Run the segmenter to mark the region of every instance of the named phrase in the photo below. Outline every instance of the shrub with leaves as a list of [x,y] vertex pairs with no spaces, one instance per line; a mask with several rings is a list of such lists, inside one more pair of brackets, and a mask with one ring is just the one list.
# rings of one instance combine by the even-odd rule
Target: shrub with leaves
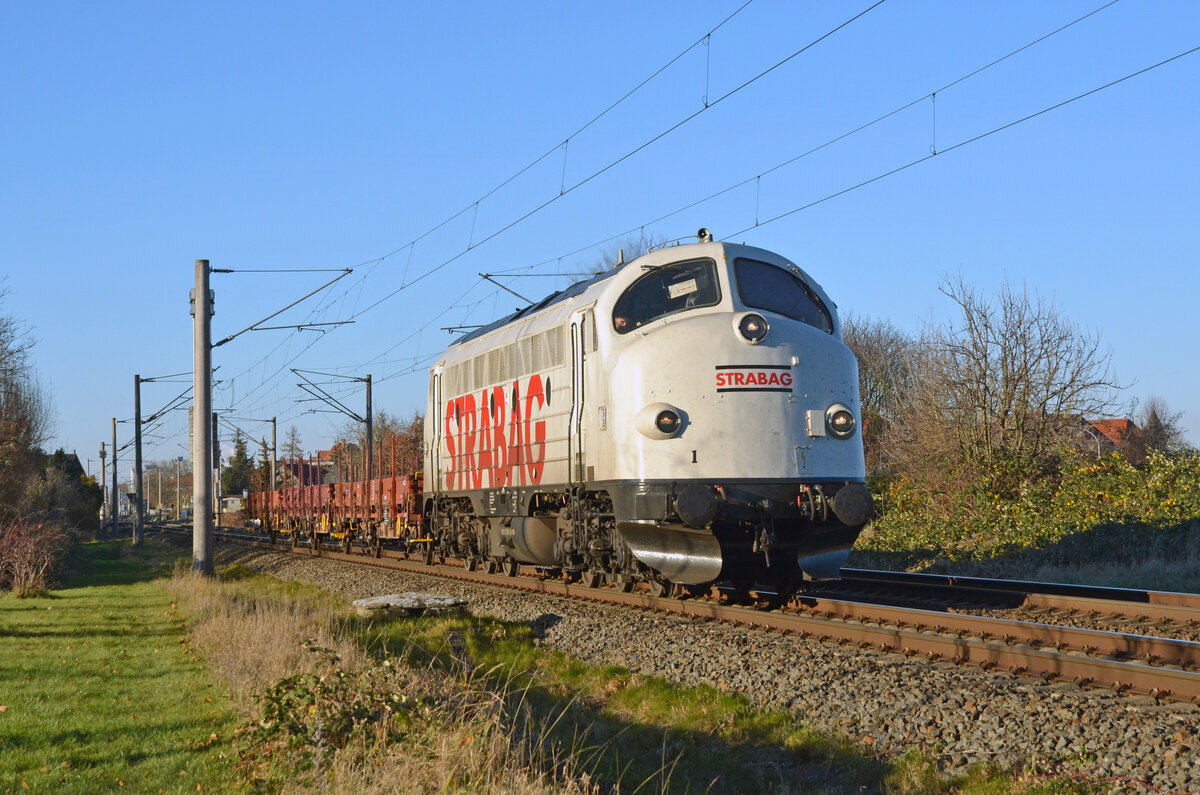
[[269,753],[285,748],[320,765],[329,761],[333,754],[355,739],[364,739],[369,743],[398,742],[414,719],[428,712],[428,707],[408,697],[393,675],[395,670],[389,661],[353,674],[337,666],[340,658],[329,650],[309,644],[306,649],[325,658],[313,671],[282,678],[262,694],[260,722],[244,736],[251,745]]
[[980,561],[1062,546],[1064,556],[1078,556],[1089,551],[1081,538],[1088,537],[1098,559],[1111,559],[1133,534],[1145,542],[1150,538],[1183,537],[1200,526],[1200,454],[1172,455],[1154,452],[1137,468],[1116,454],[1103,459],[1090,459],[1067,450],[1059,473],[1028,485],[1014,495],[1002,493],[988,476],[981,478],[947,511],[902,477],[886,483],[880,494],[884,512],[858,544],[859,551],[892,554],[900,565],[921,566],[933,561]]

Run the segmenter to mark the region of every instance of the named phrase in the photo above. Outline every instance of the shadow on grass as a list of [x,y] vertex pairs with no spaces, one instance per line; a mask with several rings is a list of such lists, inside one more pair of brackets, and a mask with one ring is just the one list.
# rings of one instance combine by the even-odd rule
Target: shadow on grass
[[536,763],[552,781],[565,758],[571,760],[605,791],[681,793],[686,792],[736,793],[753,792],[880,791],[892,767],[886,762],[867,757],[846,741],[803,729],[786,712],[763,713],[741,695],[725,693],[713,687],[688,687],[634,674],[624,668],[587,666],[560,653],[536,647],[532,641],[559,619],[549,614],[524,625],[479,618],[410,618],[382,624],[359,618],[356,629],[374,653],[400,658],[416,669],[430,668],[457,678],[467,686],[494,693],[501,700],[513,737],[545,752]]
[[[1190,564],[1200,567],[1200,518],[1182,522],[1147,522],[1130,519],[1120,522],[1107,522],[1073,532],[1053,543],[1042,547],[1019,546],[1001,547],[986,554],[969,557],[935,547],[917,547],[900,551],[879,551],[866,548],[853,550],[847,566],[859,568],[875,568],[1030,580],[1034,573],[1059,571],[1083,575],[1072,580],[1085,581],[1088,568],[1117,567],[1134,576],[1139,569],[1144,569],[1148,578],[1154,578],[1155,569],[1163,565],[1181,567]],[[1185,573],[1181,579],[1184,588],[1194,592],[1200,585],[1186,586],[1200,580]],[[1153,581],[1141,580],[1138,587],[1162,590]],[[1119,585],[1100,577],[1094,585]],[[1131,595],[1130,600],[1138,601],[1137,595]],[[1168,586],[1168,591],[1181,588]]]
[[76,548],[67,563],[65,582],[54,590],[103,586],[126,585],[151,581],[171,574],[177,562],[184,559],[184,554],[179,550],[149,538],[143,547],[134,547],[128,539],[114,541],[102,541],[85,543]]

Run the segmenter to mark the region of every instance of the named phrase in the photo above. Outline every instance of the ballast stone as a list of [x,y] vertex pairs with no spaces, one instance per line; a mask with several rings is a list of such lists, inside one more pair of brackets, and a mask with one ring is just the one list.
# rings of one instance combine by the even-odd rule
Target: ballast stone
[[412,592],[407,592],[353,600],[353,606],[359,614],[365,616],[403,616],[457,614],[463,612],[467,603],[465,599],[449,595]]

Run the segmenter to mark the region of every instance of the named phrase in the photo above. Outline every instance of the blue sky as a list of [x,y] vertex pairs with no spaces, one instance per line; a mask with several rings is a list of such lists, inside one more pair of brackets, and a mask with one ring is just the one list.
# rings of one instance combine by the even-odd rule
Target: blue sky
[[[519,293],[538,298],[596,266],[609,238],[635,229],[672,240],[699,229],[782,252],[813,273],[844,311],[889,320],[911,332],[949,315],[938,277],[955,273],[985,291],[1007,279],[1053,301],[1082,328],[1100,333],[1130,399],[1158,395],[1184,415],[1191,442],[1200,444],[1200,377],[1196,365],[1200,181],[1200,52],[970,144],[953,146],[1200,45],[1200,3],[1121,1],[960,83],[953,82],[1105,4],[1095,2],[885,2],[745,87],[739,87],[872,5],[764,0],[700,3],[28,3],[0,0],[0,267],[10,290],[2,311],[29,321],[39,342],[35,360],[59,414],[55,442],[93,461],[114,417],[133,416],[132,375],[157,376],[191,370],[191,329],[187,298],[197,257],[233,269],[354,268],[354,273],[270,324],[353,321],[353,325],[247,334],[215,351],[217,408],[299,427],[306,448],[328,447],[342,418],[309,412],[290,367],[375,377],[375,406],[403,416],[423,407],[426,364],[451,338],[441,327],[486,322],[513,309],[518,301],[477,275],[490,272]],[[327,273],[255,274],[214,274],[216,339],[250,325],[333,277]],[[184,455],[187,412],[174,412],[146,443],[150,460]],[[891,176],[768,223],[761,223],[928,156],[935,145],[940,154]],[[144,385],[144,413],[163,406],[187,384]],[[779,169],[771,169],[915,100],[910,108]],[[672,65],[581,133],[575,132],[682,52]],[[359,408],[360,386],[328,385]],[[257,437],[264,426],[238,422]]]

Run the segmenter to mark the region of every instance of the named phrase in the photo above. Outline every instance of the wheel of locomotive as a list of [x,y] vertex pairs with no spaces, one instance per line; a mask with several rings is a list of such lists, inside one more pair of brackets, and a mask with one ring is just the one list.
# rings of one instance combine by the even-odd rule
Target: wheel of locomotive
[[510,557],[505,559],[502,563],[503,573],[509,577],[516,577],[519,571],[519,562]]
[[672,583],[666,578],[659,576],[652,576],[648,581],[651,595],[656,598],[663,598],[670,595],[672,588]]
[[499,571],[500,565],[494,558],[488,558],[484,563],[484,571],[489,574],[495,574]]
[[635,583],[630,576],[617,573],[609,573],[606,578],[608,582],[614,586],[619,592],[626,593],[631,593],[634,589]]
[[479,562],[478,558],[472,555],[468,555],[463,558],[463,567],[466,572],[474,572],[478,570],[479,566]]
[[604,581],[605,576],[603,571],[593,569],[589,569],[581,573],[581,583],[588,588],[598,588]]

